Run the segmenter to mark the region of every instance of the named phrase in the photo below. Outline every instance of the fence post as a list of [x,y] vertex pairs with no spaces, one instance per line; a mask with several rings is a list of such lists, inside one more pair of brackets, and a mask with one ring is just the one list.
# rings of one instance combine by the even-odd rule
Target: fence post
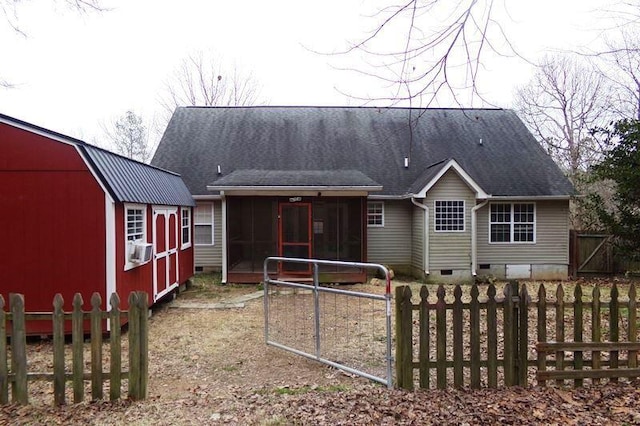
[[73,397],[74,403],[79,403],[83,401],[84,397],[84,314],[82,310],[83,300],[80,293],[75,293],[73,300],[72,327],[72,359],[73,381]]
[[463,384],[463,318],[462,291],[459,284],[454,287],[453,318],[453,356],[454,378],[454,388],[462,388]]
[[139,330],[140,338],[139,342],[140,346],[139,352],[140,358],[140,372],[139,399],[145,399],[147,395],[148,375],[148,295],[146,292],[138,292],[138,298],[140,319],[139,320]]
[[117,293],[113,293],[110,297],[110,304],[111,308],[109,314],[110,336],[110,394],[110,400],[116,400],[120,398],[121,394],[121,371],[122,367],[121,350],[121,337],[120,304],[120,300]]
[[9,401],[8,396],[8,387],[9,383],[8,379],[7,348],[6,318],[5,307],[5,301],[2,295],[0,295],[0,405],[8,404]]
[[430,370],[429,366],[430,354],[430,331],[429,305],[428,300],[429,292],[426,286],[422,285],[420,291],[419,329],[419,378],[420,388],[428,389],[430,386]]
[[[537,338],[538,342],[547,342],[547,324],[546,317],[547,313],[546,290],[544,284],[540,284],[538,291],[537,316]],[[547,357],[547,352],[537,352],[537,367],[538,371],[546,371]],[[537,380],[537,384],[541,386],[546,386],[546,381],[542,379]]]
[[92,309],[91,313],[91,386],[92,400],[98,400],[103,398],[102,373],[102,312],[100,307],[102,302],[100,294],[96,292],[92,295],[91,300]]
[[514,325],[515,320],[514,315],[514,306],[512,294],[512,286],[509,282],[504,289],[503,313],[504,317],[503,329],[504,335],[504,376],[505,386],[513,386],[515,383],[515,360],[514,329]]
[[[638,327],[637,318],[637,313],[636,290],[635,283],[631,282],[628,293],[629,300],[628,311],[628,342],[637,342]],[[638,364],[637,359],[637,351],[633,350],[628,352],[628,368],[637,368]]]
[[446,307],[444,286],[440,284],[437,290],[436,315],[436,363],[437,389],[446,389],[447,380],[446,361],[447,361],[446,344]]
[[411,298],[412,294],[409,286],[396,287],[396,334],[397,338],[396,347],[396,367],[397,383],[398,387],[409,390],[413,390],[413,368],[412,339],[412,307]]
[[[601,305],[599,284],[596,283],[592,292],[592,342],[601,342]],[[600,351],[592,351],[592,369],[601,369],[601,356]],[[600,384],[600,379],[595,377],[592,382],[595,384]]]
[[472,286],[470,293],[471,297],[470,308],[470,330],[471,345],[470,349],[471,365],[471,373],[470,371],[471,385],[471,389],[479,389],[481,385],[480,364],[481,360],[480,349],[480,307],[478,298],[479,294],[478,286],[474,283]]
[[[562,284],[558,284],[556,292],[556,316],[555,320],[556,324],[556,333],[555,340],[558,342],[565,342],[565,333],[564,314],[565,310],[564,303],[564,292]],[[564,351],[556,351],[555,356],[555,366],[556,370],[564,370]],[[557,379],[555,384],[562,386],[564,382],[562,379]]]
[[53,330],[53,345],[54,393],[54,405],[63,405],[65,402],[65,388],[66,382],[65,373],[64,322],[64,310],[63,312],[64,301],[61,294],[57,293],[54,298],[53,303],[54,310],[52,314]]
[[128,395],[130,399],[136,400],[140,399],[140,346],[139,323],[140,319],[139,308],[137,301],[138,297],[136,292],[131,292],[128,299],[129,308],[128,311],[128,319],[129,357],[129,370],[128,391]]
[[487,290],[487,295],[488,299],[487,304],[487,376],[488,374],[487,382],[489,388],[497,388],[497,312],[496,289],[494,284],[490,284]]
[[[619,342],[619,299],[618,301],[619,293],[616,283],[614,282],[611,289],[610,312],[610,338],[611,342]],[[610,369],[616,369],[619,367],[619,355],[618,351],[611,350],[610,355]],[[618,382],[617,377],[612,377],[609,381],[614,383]]]
[[28,404],[27,366],[26,351],[26,334],[24,297],[20,294],[11,293],[9,296],[11,309],[12,319],[11,350],[12,348],[11,366],[11,370],[14,375],[14,380],[12,386],[12,401],[24,405]]
[[518,371],[517,381],[519,386],[526,387],[528,382],[528,340],[529,328],[528,324],[529,302],[529,297],[527,287],[526,285],[522,285],[519,292],[518,309],[518,343],[517,349],[518,357],[517,367]]
[[[582,288],[578,282],[575,287],[574,294],[574,342],[583,342],[583,311]],[[584,365],[583,358],[583,351],[574,351],[573,370],[582,370]],[[583,379],[574,379],[574,387],[579,387],[583,386]]]

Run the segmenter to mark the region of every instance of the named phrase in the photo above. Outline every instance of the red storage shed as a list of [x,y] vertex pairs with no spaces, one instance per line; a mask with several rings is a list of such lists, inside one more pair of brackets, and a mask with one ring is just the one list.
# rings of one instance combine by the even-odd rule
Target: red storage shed
[[[89,299],[94,292],[102,294],[104,310],[110,293],[116,292],[120,295],[123,310],[127,308],[127,296],[132,291],[147,291],[152,303],[176,289],[193,275],[193,198],[179,175],[126,158],[67,136],[0,114],[0,242],[0,292],[7,302],[9,293],[24,293],[27,311],[51,311],[55,293],[61,293],[65,301],[65,310],[70,310],[74,293],[82,293],[86,310],[90,309]],[[51,323],[34,321],[28,324],[28,334],[45,334],[51,331]]]

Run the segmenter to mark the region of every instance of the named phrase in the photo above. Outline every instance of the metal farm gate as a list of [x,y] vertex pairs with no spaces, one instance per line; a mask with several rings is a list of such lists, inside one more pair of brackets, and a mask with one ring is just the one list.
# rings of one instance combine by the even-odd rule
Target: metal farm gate
[[[264,262],[264,286],[265,336],[266,344],[312,359],[336,368],[392,387],[391,286],[389,272],[384,266],[377,264],[278,257],[268,257]],[[384,285],[379,294],[357,290],[358,285],[348,291],[331,285],[319,284],[322,271],[355,268],[381,271],[385,278]],[[312,279],[302,277],[273,279],[268,276],[269,264],[278,263],[308,264],[312,270]]]

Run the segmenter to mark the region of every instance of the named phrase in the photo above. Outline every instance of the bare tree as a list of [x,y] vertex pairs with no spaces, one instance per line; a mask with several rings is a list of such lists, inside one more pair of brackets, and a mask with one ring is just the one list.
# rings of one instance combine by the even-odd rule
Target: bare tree
[[359,98],[365,100],[377,100],[399,102],[419,99],[429,105],[440,97],[447,97],[458,103],[462,104],[461,93],[468,92],[471,97],[483,97],[476,87],[482,70],[481,58],[488,51],[503,55],[517,55],[501,25],[495,18],[497,8],[504,7],[502,2],[491,0],[459,0],[453,1],[431,0],[406,0],[402,3],[386,7],[373,16],[377,23],[369,35],[336,54],[362,54],[364,63],[368,65],[368,69],[355,69],[358,73],[379,80],[387,89],[387,95]]
[[115,120],[109,125],[102,127],[114,147],[116,152],[129,158],[143,162],[147,162],[150,158],[151,151],[149,146],[147,130],[141,117],[131,111],[127,111],[124,115]]
[[[6,23],[11,26],[16,33],[26,36],[26,33],[21,28],[19,22],[19,16],[18,5],[25,3],[25,0],[0,0],[0,13],[4,18]],[[101,12],[109,10],[102,5],[102,0],[54,0],[54,3],[58,3],[63,4],[70,9],[80,13],[97,12]]]
[[166,83],[164,93],[160,99],[161,105],[169,118],[177,106],[243,106],[252,105],[257,102],[259,94],[259,86],[250,74],[244,74],[236,68],[226,69],[221,65],[221,61],[208,58],[204,53],[200,52],[185,58]]
[[515,92],[515,106],[530,129],[547,151],[572,180],[601,158],[602,147],[597,139],[591,133],[596,128],[605,126],[611,117],[607,109],[611,102],[611,95],[605,78],[589,63],[583,63],[570,56],[548,56],[543,59],[530,83]]
[[630,28],[623,28],[620,32],[620,40],[606,40],[606,50],[595,55],[600,60],[599,67],[601,74],[609,81],[614,99],[610,109],[618,118],[640,119],[640,33]]

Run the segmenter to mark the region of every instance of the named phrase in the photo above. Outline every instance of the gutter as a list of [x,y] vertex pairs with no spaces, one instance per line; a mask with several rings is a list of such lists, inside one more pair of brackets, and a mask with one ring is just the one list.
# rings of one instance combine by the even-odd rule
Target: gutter
[[429,209],[427,205],[420,203],[412,196],[411,201],[414,205],[424,210],[424,223],[423,246],[423,257],[424,255],[423,263],[424,271],[425,275],[430,275],[429,268]]
[[472,276],[475,277],[477,276],[477,211],[488,204],[489,200],[486,200],[481,203],[473,207],[471,211],[471,257],[472,265],[471,263]]

